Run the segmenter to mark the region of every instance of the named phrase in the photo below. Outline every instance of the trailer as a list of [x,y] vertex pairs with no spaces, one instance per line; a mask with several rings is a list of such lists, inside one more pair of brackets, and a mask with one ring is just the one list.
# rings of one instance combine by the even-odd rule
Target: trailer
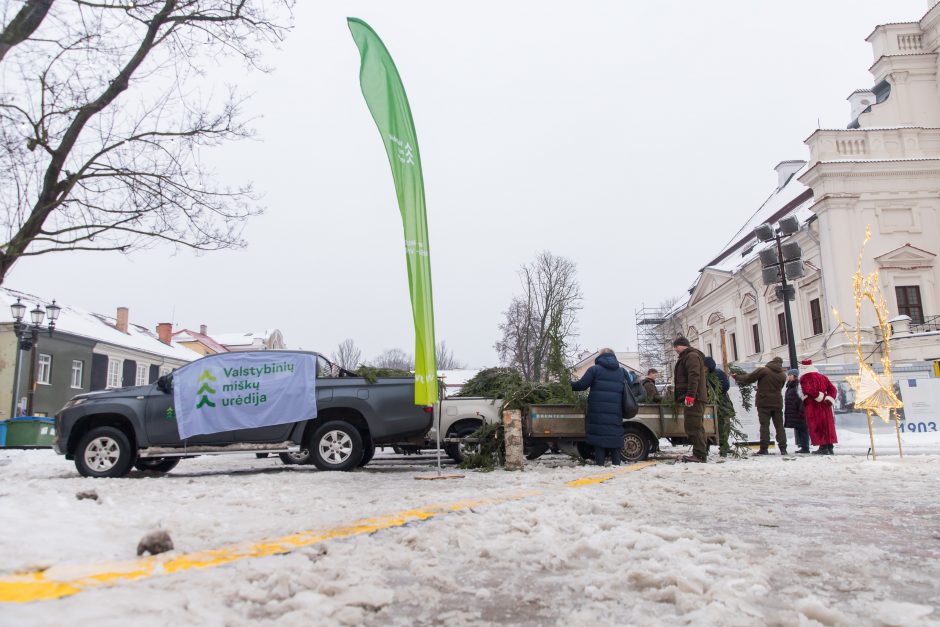
[[[526,457],[531,460],[537,458],[550,449],[558,450],[587,459],[593,459],[593,448],[586,443],[585,412],[574,405],[531,405],[524,415],[524,438]],[[689,444],[684,429],[681,408],[672,405],[640,404],[637,416],[624,421],[624,443],[621,455],[625,461],[634,462],[645,460],[650,454],[659,450],[660,439],[666,439],[673,445]],[[710,444],[717,444],[717,413],[715,405],[706,405],[703,422],[706,436]]]

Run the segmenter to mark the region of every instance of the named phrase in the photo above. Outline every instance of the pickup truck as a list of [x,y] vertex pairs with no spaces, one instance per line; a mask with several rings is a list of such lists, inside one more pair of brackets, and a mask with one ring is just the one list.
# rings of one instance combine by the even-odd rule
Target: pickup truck
[[[319,354],[306,352],[317,357],[317,417],[313,420],[194,436],[184,441],[180,439],[173,409],[172,372],[149,385],[86,393],[74,397],[55,415],[56,431],[53,450],[74,462],[79,473],[87,477],[122,477],[135,467],[141,470],[169,472],[182,458],[233,453],[264,453],[295,454],[304,449],[312,451],[311,460],[320,470],[350,470],[369,463],[377,445],[407,443],[421,444],[432,423],[433,408],[414,406],[414,378],[383,377],[371,382],[337,367]],[[211,355],[198,361],[214,359]]]

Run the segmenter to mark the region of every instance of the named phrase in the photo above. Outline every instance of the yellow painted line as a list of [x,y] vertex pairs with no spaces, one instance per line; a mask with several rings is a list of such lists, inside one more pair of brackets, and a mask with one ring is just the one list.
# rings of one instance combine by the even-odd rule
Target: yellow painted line
[[[405,510],[397,513],[360,520],[354,523],[325,529],[300,532],[256,543],[237,544],[180,555],[162,555],[115,562],[55,566],[45,570],[14,574],[0,577],[0,603],[21,603],[57,599],[73,595],[88,589],[103,587],[122,582],[171,574],[188,570],[216,567],[244,559],[282,554],[327,541],[352,537],[398,527],[443,515],[482,506],[510,502],[544,494],[544,490],[531,490],[483,499],[472,499]],[[605,482],[619,475],[654,465],[656,461],[648,461],[567,482],[566,487],[583,487]]]
[[630,472],[639,470],[659,463],[653,459],[649,461],[640,462],[602,473],[588,476],[579,479],[566,482],[565,486],[574,488],[597,484],[605,482],[617,476]]

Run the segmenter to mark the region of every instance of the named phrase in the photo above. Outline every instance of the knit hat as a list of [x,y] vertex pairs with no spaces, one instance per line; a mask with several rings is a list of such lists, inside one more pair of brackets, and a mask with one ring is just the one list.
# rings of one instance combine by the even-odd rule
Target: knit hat
[[687,347],[691,347],[689,340],[684,337],[679,336],[672,343],[673,347],[683,346]]
[[800,376],[799,374],[799,370],[794,368],[788,370],[787,373],[788,377],[790,375],[794,376],[798,378]]
[[813,363],[814,362],[810,359],[805,359],[801,361],[800,364],[804,366],[811,366]]

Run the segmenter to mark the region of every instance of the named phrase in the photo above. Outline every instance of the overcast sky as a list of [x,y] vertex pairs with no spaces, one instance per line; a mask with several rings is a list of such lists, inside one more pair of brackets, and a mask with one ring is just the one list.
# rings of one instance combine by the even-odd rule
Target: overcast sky
[[97,253],[51,255],[19,262],[4,285],[104,314],[127,305],[132,322],[151,327],[165,321],[218,333],[280,328],[289,346],[331,353],[343,338],[354,338],[368,358],[387,348],[414,349],[401,224],[386,154],[358,87],[359,57],[344,21],[348,15],[366,19],[385,41],[401,72],[415,117],[426,181],[437,332],[470,367],[496,365],[497,324],[519,284],[516,270],[543,249],[575,260],[584,296],[579,345],[635,350],[634,309],[678,295],[776,186],[775,163],[809,156],[803,141],[818,127],[843,128],[849,121],[848,93],[871,85],[871,47],[863,39],[880,23],[918,20],[926,10],[927,0],[854,0],[590,2],[414,2],[301,0],[296,11],[296,27],[283,46],[264,59],[276,71],[267,75],[223,71],[210,78],[255,92],[246,112],[256,117],[257,140],[218,148],[210,158],[224,181],[254,180],[268,210],[246,226],[247,249],[201,255],[158,248],[129,255]]

